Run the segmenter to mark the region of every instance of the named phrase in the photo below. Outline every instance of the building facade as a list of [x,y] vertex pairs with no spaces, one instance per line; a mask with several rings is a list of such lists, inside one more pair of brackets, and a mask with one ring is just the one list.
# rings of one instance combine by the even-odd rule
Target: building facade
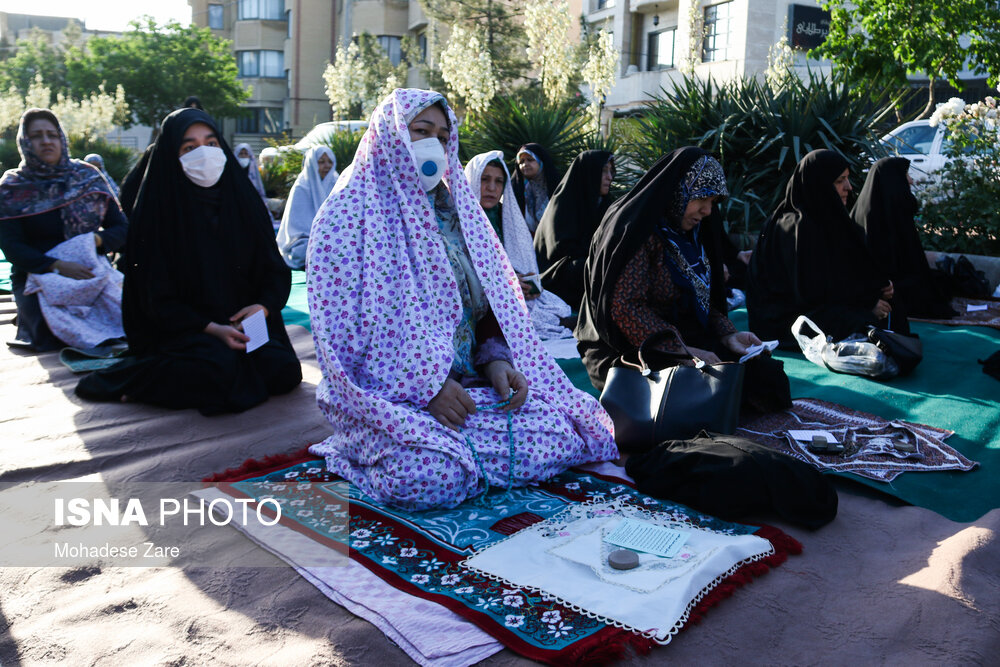
[[[618,82],[605,101],[609,110],[627,110],[636,108],[664,88],[669,89],[689,71],[701,79],[711,78],[720,82],[745,75],[761,74],[767,69],[769,51],[783,35],[804,45],[822,39],[829,30],[829,19],[814,0],[596,0],[583,0],[584,20],[594,29],[605,29],[614,34],[614,41],[621,54]],[[796,67],[804,69],[807,63],[803,50],[796,50]],[[812,60],[808,65],[815,70],[824,69],[824,63]]]
[[[187,0],[192,9],[192,21],[197,25],[211,28],[213,33],[232,42],[240,79],[253,92],[245,105],[249,112],[244,118],[223,121],[223,132],[234,142],[246,141],[258,150],[265,145],[265,137],[285,134],[299,138],[319,123],[331,120],[331,111],[322,75],[328,63],[334,60],[338,44],[347,44],[353,36],[366,32],[376,37],[395,64],[399,62],[403,37],[412,35],[422,44],[427,44],[428,22],[416,0]],[[421,85],[420,71],[412,67],[407,85]]]

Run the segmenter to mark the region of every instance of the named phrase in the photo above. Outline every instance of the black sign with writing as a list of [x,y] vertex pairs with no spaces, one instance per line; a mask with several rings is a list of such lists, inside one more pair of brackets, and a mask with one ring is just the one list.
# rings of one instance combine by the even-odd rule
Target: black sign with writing
[[830,13],[818,7],[793,4],[789,6],[789,42],[792,48],[806,51],[817,47],[821,45],[829,33],[831,18]]

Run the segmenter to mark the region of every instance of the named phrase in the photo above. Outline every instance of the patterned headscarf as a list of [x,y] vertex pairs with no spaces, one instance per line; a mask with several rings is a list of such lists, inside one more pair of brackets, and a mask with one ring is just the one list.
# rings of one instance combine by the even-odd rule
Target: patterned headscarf
[[[18,168],[6,171],[0,179],[0,220],[35,215],[60,208],[66,240],[79,234],[98,230],[110,205],[118,206],[117,202],[102,174],[97,168],[80,160],[70,159],[67,138],[53,113],[48,110],[34,108],[28,110],[22,115],[17,135],[18,150],[22,158]],[[59,162],[54,165],[47,164],[32,150],[27,126],[36,119],[44,119],[54,123],[61,137],[61,154]]]
[[576,389],[541,344],[530,323],[516,275],[464,175],[458,156],[458,122],[440,95],[431,91],[397,88],[374,111],[351,165],[345,170],[313,222],[307,257],[308,295],[313,335],[322,376],[316,399],[335,432],[312,451],[325,456],[331,469],[344,471],[346,453],[364,443],[366,461],[378,460],[381,451],[407,444],[449,453],[475,477],[475,463],[462,435],[443,426],[423,408],[436,396],[450,373],[454,356],[453,337],[462,315],[462,304],[431,200],[420,185],[406,120],[430,103],[440,102],[450,123],[444,184],[449,189],[475,271],[512,353],[514,364],[530,381],[528,401],[539,400],[567,415],[589,451],[605,456],[614,456],[610,419],[594,398]]
[[683,178],[678,184],[672,197],[668,213],[673,225],[679,224],[690,201],[697,199],[715,196],[728,196],[725,174],[720,163],[709,155],[703,155],[688,170]]

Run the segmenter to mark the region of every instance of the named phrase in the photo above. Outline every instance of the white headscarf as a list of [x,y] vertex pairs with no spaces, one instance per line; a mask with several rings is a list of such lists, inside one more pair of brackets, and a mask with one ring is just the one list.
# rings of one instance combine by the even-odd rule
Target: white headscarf
[[[531,234],[517,204],[508,170],[503,160],[503,151],[495,150],[474,156],[465,166],[465,175],[474,194],[480,193],[480,181],[485,167],[494,160],[499,161],[503,168],[505,176],[504,192],[501,201],[503,246],[515,271],[523,275],[538,275],[539,271]],[[543,290],[539,298],[526,301],[536,331],[542,340],[557,338],[572,338],[572,332],[560,324],[560,319],[571,315],[572,308],[555,294]]]
[[[276,238],[280,252],[286,264],[293,269],[304,269],[307,245],[313,219],[338,179],[336,168],[336,157],[328,146],[314,146],[309,149],[304,157],[302,169],[291,189]],[[324,178],[319,176],[318,161],[322,155],[327,155],[334,165]]]

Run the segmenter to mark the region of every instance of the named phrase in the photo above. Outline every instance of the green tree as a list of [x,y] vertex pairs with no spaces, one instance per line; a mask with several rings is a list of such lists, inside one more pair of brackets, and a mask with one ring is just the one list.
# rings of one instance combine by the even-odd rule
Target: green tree
[[0,90],[8,91],[12,86],[24,95],[39,74],[49,88],[55,93],[68,91],[65,53],[51,45],[44,32],[37,28],[32,30],[27,38],[17,40],[12,55],[0,62]]
[[67,77],[76,93],[81,94],[95,89],[101,84],[112,90],[119,84],[125,88],[127,101],[137,122],[154,127],[154,136],[163,117],[178,107],[188,95],[197,95],[207,110],[216,117],[236,117],[242,114],[241,105],[251,94],[237,78],[238,70],[229,42],[215,37],[208,28],[182,25],[174,21],[160,26],[151,16],[131,23],[131,29],[120,37],[95,37],[87,42],[85,51],[79,51],[67,63]]
[[838,68],[845,69],[850,79],[864,84],[859,90],[875,88],[902,88],[908,86],[907,75],[924,75],[928,77],[928,102],[920,117],[930,116],[934,109],[934,83],[945,79],[958,89],[964,86],[957,76],[966,66],[975,73],[987,75],[994,86],[1000,78],[1000,5],[994,0],[828,0],[824,6],[832,15],[830,32],[823,45],[810,54],[830,58]]
[[516,19],[524,13],[525,0],[420,0],[420,4],[426,14],[442,25],[461,26],[482,37],[483,47],[489,54],[495,76],[502,89],[524,75],[528,66],[525,56],[526,41],[523,25]]

